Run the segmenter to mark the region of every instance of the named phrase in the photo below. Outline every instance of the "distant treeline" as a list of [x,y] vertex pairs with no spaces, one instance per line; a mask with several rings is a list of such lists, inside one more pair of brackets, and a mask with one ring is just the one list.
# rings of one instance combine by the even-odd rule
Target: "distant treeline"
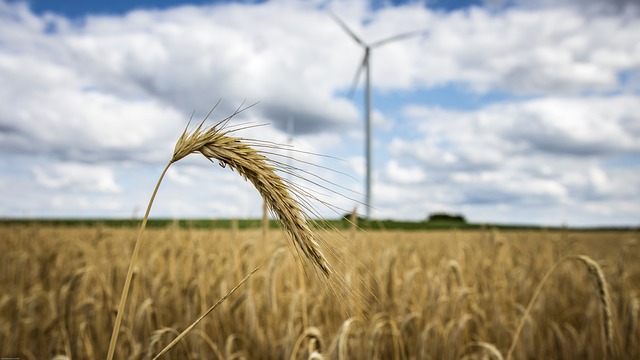
[[[358,227],[364,230],[473,230],[487,229],[508,230],[583,230],[606,231],[640,231],[640,227],[576,227],[570,228],[561,226],[553,227],[545,226],[510,224],[481,224],[467,223],[463,217],[457,218],[435,216],[433,215],[425,221],[368,220],[358,218]],[[205,229],[228,229],[232,228],[234,221],[238,229],[256,229],[261,228],[261,219],[161,219],[157,218],[148,220],[147,226],[151,228],[164,228],[172,226],[182,228]],[[119,227],[139,227],[141,219],[0,219],[0,225],[29,225],[52,226],[81,226],[92,227],[96,226]],[[321,228],[349,229],[352,225],[346,218],[335,220],[316,220],[312,222],[314,227]],[[270,228],[280,228],[279,222],[272,219],[270,223]]]

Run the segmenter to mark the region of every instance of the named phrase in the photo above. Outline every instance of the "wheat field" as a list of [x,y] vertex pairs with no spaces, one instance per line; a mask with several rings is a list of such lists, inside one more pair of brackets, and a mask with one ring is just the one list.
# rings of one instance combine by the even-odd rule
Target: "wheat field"
[[[260,269],[161,359],[507,359],[509,354],[514,359],[640,359],[639,301],[640,281],[640,246],[637,232],[519,231],[356,231],[322,231],[321,236],[331,251],[326,255],[330,264],[341,264],[332,275],[341,281],[322,282],[299,263],[282,231],[270,230],[266,240],[261,230],[191,229],[172,226],[147,230],[137,263],[115,353],[116,359],[150,359],[256,267]],[[81,227],[5,224],[0,229],[0,356],[24,359],[105,359],[123,284],[137,232],[136,228],[99,226]]]

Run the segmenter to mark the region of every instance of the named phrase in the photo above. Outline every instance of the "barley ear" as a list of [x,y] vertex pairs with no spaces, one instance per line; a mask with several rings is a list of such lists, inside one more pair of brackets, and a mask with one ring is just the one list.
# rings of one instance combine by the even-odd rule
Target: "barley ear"
[[575,258],[585,264],[596,288],[602,316],[602,327],[607,354],[610,358],[613,354],[613,321],[611,301],[608,289],[608,285],[601,267],[592,259],[586,256],[578,256]]
[[237,172],[246,180],[250,181],[262,197],[268,209],[275,214],[288,234],[296,250],[300,252],[325,275],[329,276],[331,272],[329,265],[324,256],[307,221],[308,217],[301,206],[291,194],[292,190],[276,171],[280,169],[281,164],[267,158],[263,153],[252,148],[249,144],[262,144],[258,141],[245,139],[231,136],[232,130],[225,129],[226,122],[224,121],[204,130],[201,123],[190,134],[185,130],[176,145],[172,161],[175,162],[192,153],[200,153],[212,162],[216,161],[221,165]]

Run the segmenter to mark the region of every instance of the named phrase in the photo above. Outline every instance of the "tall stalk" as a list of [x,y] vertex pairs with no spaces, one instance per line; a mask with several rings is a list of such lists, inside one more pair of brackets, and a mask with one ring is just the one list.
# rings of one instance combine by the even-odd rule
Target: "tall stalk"
[[142,222],[139,231],[128,270],[117,313],[108,351],[107,360],[112,360],[114,355],[122,319],[126,304],[131,283],[133,276],[133,272],[137,259],[142,240],[142,235],[146,226],[149,214],[156,195],[160,185],[169,167],[174,162],[172,159],[165,167],[161,174],[152,194]]

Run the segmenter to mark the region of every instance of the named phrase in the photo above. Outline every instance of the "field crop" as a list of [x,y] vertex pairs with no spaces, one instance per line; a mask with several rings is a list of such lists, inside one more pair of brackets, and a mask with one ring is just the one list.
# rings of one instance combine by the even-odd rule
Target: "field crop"
[[[137,263],[115,353],[116,359],[150,359],[256,267],[261,268],[162,358],[167,359],[461,359],[506,358],[513,346],[512,359],[640,359],[639,297],[640,285],[640,248],[638,232],[518,231],[388,231],[354,232],[321,231],[328,248],[327,261],[336,267],[332,275],[341,281],[324,282],[309,268],[303,268],[282,231],[270,230],[265,240],[260,230],[192,229],[171,226],[147,229]],[[136,228],[99,226],[81,227],[5,224],[0,227],[0,356],[27,359],[105,359],[123,285],[137,233]]]

